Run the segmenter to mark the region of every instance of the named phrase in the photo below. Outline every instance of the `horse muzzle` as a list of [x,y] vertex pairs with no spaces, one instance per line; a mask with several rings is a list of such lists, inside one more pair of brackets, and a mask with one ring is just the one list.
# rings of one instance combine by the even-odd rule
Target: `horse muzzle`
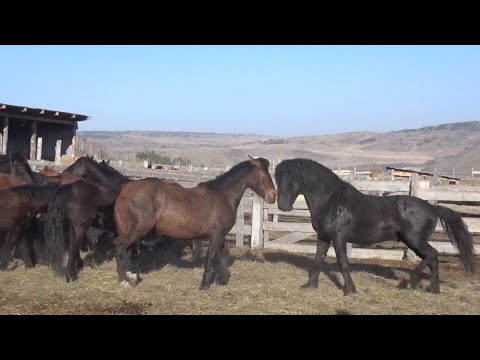
[[265,201],[270,204],[271,204],[275,203],[277,195],[277,193],[275,189],[268,191],[265,196]]

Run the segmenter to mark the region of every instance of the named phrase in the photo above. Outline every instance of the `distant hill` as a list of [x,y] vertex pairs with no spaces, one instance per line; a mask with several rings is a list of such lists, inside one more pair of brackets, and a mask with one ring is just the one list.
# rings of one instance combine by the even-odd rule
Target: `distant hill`
[[317,136],[289,137],[278,137],[249,134],[229,134],[157,131],[152,132],[142,131],[78,131],[79,138],[104,148],[107,156],[113,159],[133,158],[138,151],[151,150],[171,156],[187,158],[197,165],[228,166],[244,160],[250,154],[278,160],[295,157],[304,157],[313,159],[331,167],[344,166],[370,167],[379,166],[432,166],[451,168],[480,168],[480,121],[444,124],[414,129],[386,132],[359,132]]

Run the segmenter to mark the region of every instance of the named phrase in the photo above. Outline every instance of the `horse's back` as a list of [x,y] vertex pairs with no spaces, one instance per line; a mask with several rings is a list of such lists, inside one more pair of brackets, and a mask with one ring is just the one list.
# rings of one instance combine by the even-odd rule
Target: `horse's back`
[[4,189],[13,187],[27,184],[27,181],[24,180],[12,175],[1,173],[0,174],[0,189]]

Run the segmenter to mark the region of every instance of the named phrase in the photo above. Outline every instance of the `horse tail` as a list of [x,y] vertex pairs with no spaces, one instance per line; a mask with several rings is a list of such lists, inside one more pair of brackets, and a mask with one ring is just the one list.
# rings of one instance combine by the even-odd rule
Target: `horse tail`
[[65,215],[65,204],[68,199],[66,191],[61,191],[67,189],[61,188],[53,197],[50,201],[48,207],[45,219],[45,249],[47,262],[57,274],[61,274],[63,263],[63,257],[66,251],[66,246],[64,230]]
[[459,251],[461,259],[464,265],[465,271],[472,274],[475,270],[475,252],[472,237],[465,223],[459,213],[445,207],[434,205],[435,212],[439,219],[443,228],[447,233],[451,242]]

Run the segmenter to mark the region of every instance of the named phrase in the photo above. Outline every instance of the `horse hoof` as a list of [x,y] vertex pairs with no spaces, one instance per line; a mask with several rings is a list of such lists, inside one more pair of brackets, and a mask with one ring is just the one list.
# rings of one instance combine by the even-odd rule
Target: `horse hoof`
[[71,276],[67,274],[65,278],[66,278],[66,282],[68,283],[72,282],[76,282],[78,279],[78,275],[71,275]]
[[308,289],[312,290],[318,288],[318,284],[312,284],[308,282],[300,286],[300,289]]
[[132,286],[128,281],[124,280],[121,283],[120,281],[120,285],[125,288],[132,288]]
[[141,282],[143,280],[135,273],[133,273],[129,271],[128,270],[125,274],[126,280],[133,286],[134,286]]
[[439,287],[430,287],[426,290],[429,292],[433,294],[439,294],[440,292],[440,291]]
[[398,289],[407,289],[408,287],[409,281],[406,279],[402,279],[397,286]]
[[356,294],[357,292],[355,288],[351,289],[346,289],[345,287],[344,292],[344,296],[347,296],[352,294]]
[[210,285],[208,284],[201,284],[199,288],[199,290],[200,290],[204,291],[209,289],[210,287]]

